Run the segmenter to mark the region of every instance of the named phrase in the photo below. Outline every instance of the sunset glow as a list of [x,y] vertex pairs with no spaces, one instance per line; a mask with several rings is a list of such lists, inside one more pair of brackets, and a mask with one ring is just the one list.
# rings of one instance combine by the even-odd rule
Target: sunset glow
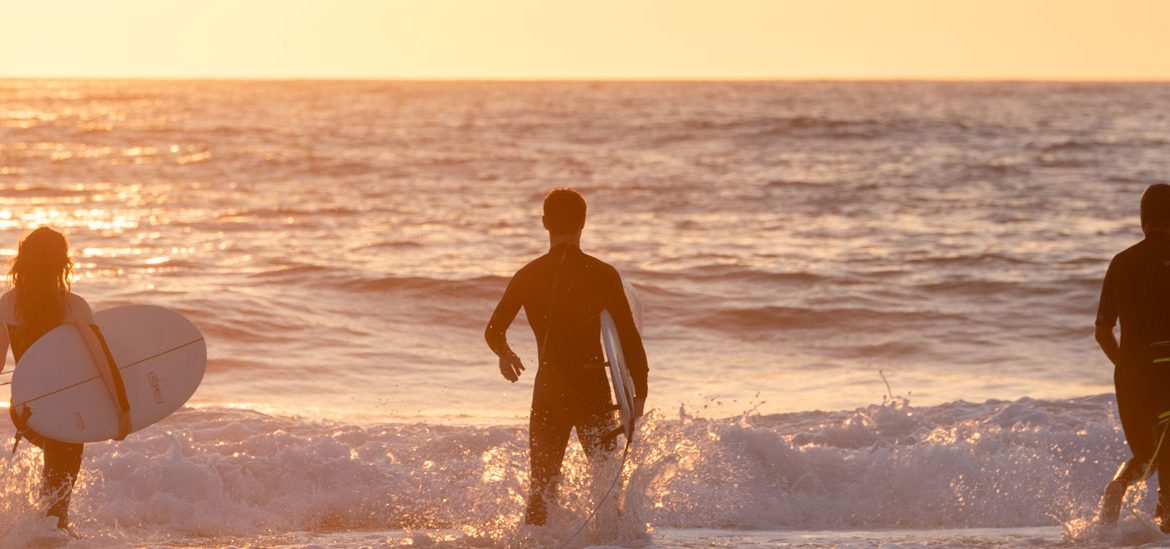
[[1170,3],[1147,0],[1053,2],[1004,0],[938,2],[927,0],[751,0],[595,1],[585,2],[526,0],[488,1],[467,0],[209,1],[195,4],[151,0],[3,2],[6,29],[0,40],[6,54],[0,62],[0,76],[152,77],[465,78],[701,78],[1170,79],[1170,40],[1165,39],[1165,22],[1170,20]]

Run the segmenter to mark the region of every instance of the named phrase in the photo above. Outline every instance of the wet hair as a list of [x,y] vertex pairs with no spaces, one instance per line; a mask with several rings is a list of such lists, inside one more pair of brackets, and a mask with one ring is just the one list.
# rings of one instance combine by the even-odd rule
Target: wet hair
[[1142,225],[1146,227],[1164,229],[1170,228],[1170,185],[1164,184],[1155,184],[1149,186],[1144,192],[1141,198],[1140,215]]
[[72,266],[68,251],[68,243],[64,235],[48,227],[38,227],[20,241],[17,254],[11,263],[9,271],[10,281],[14,291],[16,316],[22,326],[33,333],[42,334],[63,322],[67,300],[70,290],[70,278]]
[[544,226],[553,234],[569,234],[577,232],[584,227],[587,208],[586,201],[580,193],[570,188],[556,188],[549,192],[544,201],[543,207],[544,213]]

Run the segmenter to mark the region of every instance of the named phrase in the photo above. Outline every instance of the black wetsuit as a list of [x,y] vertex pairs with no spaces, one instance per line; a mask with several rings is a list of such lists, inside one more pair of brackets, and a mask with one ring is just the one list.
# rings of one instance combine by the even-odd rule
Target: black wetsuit
[[[1120,318],[1120,348],[1121,364],[1114,369],[1114,377],[1120,420],[1133,457],[1122,476],[1127,485],[1139,480],[1145,466],[1154,455],[1161,432],[1157,425],[1158,414],[1170,411],[1170,363],[1153,364],[1156,353],[1149,347],[1154,342],[1170,340],[1170,236],[1148,237],[1114,257],[1104,279],[1096,322],[1096,326],[1111,329]],[[1159,509],[1167,509],[1170,496],[1170,440],[1166,440],[1153,465],[1163,472],[1159,477]]]
[[530,419],[530,446],[531,480],[526,521],[531,524],[544,524],[548,499],[553,495],[571,430],[576,427],[579,441],[590,460],[596,459],[598,452],[612,450],[612,444],[605,444],[605,436],[616,426],[600,340],[600,311],[609,310],[617,328],[627,365],[633,379],[637,396],[644,399],[647,394],[647,360],[618,272],[611,266],[582,252],[576,245],[561,245],[522,268],[511,280],[488,325],[485,336],[490,347],[499,355],[509,353],[505,334],[520,308],[524,308],[538,345],[539,365],[536,375]]
[[[47,515],[58,518],[58,528],[66,528],[68,521],[68,508],[75,482],[78,477],[82,461],[83,444],[63,442],[45,437],[26,427],[21,433],[22,437],[43,450],[43,481],[41,491],[48,504]],[[29,347],[45,334],[28,332],[19,326],[8,324],[7,328],[14,358],[18,362]],[[14,424],[18,426],[22,425],[15,407],[9,407]]]

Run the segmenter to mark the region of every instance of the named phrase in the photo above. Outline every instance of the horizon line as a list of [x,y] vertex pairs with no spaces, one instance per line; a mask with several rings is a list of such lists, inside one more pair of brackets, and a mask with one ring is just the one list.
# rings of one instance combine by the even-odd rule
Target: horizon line
[[66,75],[0,75],[0,80],[73,80],[112,81],[202,81],[339,82],[376,82],[525,83],[555,82],[606,83],[734,83],[862,82],[1013,83],[1170,83],[1170,76],[1145,78],[1087,77],[1059,77],[1053,76],[1031,77],[1009,76],[985,77],[950,76],[843,76],[773,77],[733,76],[719,77],[673,76],[630,77],[618,76],[510,76],[488,77],[446,76],[215,76],[162,75],[142,76],[121,75],[89,76]]

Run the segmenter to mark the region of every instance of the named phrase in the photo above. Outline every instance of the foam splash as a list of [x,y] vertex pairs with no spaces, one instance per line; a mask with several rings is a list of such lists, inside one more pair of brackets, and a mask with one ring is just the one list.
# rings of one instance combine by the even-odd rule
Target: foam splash
[[[623,512],[609,511],[579,544],[646,539],[653,528],[784,529],[1001,528],[1066,524],[1069,539],[1082,539],[1095,510],[1101,487],[1127,453],[1117,426],[1112,396],[1102,395],[1061,401],[1017,400],[914,408],[903,398],[851,411],[744,416],[718,419],[692,417],[684,409],[677,419],[653,412],[644,422],[624,473],[627,489],[617,502]],[[570,533],[591,510],[598,487],[612,478],[612,468],[594,476],[575,442],[567,455],[560,501],[547,528],[520,528],[528,482],[526,429],[510,426],[471,427],[418,424],[346,424],[223,408],[186,409],[120,443],[89,444],[72,514],[79,530],[88,536],[127,536],[131,539],[237,539],[283,532],[440,531],[469,544],[556,544]],[[40,520],[34,495],[39,478],[39,451],[25,445],[4,478],[0,495],[0,534],[4,542],[52,529]],[[1148,507],[1148,496],[1134,503]]]

